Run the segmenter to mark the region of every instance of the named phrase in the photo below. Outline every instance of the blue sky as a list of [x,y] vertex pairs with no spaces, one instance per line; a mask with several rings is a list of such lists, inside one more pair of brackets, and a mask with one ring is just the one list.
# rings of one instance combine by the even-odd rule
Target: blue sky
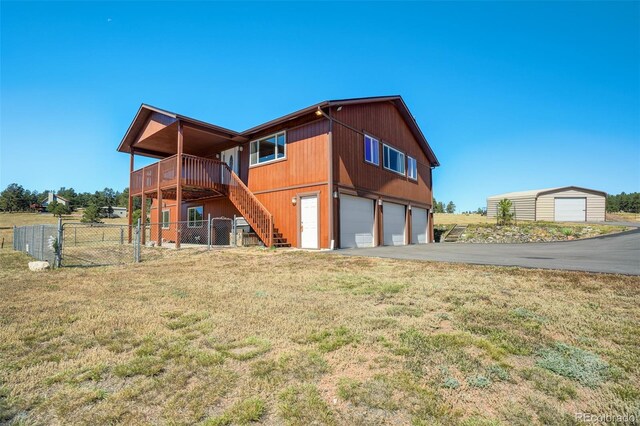
[[569,185],[591,187],[612,193],[640,191],[640,2],[551,2],[269,3],[75,2],[1,2],[0,129],[0,187],[15,181],[30,189],[72,187],[82,192],[109,187],[121,189],[128,185],[128,156],[114,151],[142,102],[240,131],[325,99],[402,94],[442,164],[434,173],[435,198],[454,201],[462,211],[484,206],[486,196],[502,192]]

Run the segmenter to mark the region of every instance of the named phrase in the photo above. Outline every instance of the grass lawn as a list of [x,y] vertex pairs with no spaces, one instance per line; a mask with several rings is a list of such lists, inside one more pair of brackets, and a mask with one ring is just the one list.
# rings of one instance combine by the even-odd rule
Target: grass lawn
[[[0,213],[0,242],[4,237],[4,248],[12,249],[13,237],[13,227],[18,226],[47,224],[58,224],[58,218],[49,213]],[[104,218],[102,222],[109,224],[127,224],[127,218],[116,218],[110,219]],[[63,222],[79,222],[82,216],[78,213],[73,215],[63,215]]]
[[617,415],[638,413],[640,409],[640,314],[637,303],[640,292],[640,278],[633,277],[361,258],[288,250],[255,249],[212,251],[180,251],[160,260],[120,267],[66,268],[39,274],[26,271],[26,256],[5,249],[0,255],[0,422],[27,424],[247,424],[256,420],[271,425],[343,424],[347,425],[402,424],[426,425],[575,424],[575,412]]

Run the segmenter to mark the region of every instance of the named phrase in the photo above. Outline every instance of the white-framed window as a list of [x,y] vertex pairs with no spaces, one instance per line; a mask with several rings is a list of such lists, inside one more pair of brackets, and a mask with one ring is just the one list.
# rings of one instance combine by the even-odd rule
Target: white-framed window
[[379,141],[371,136],[364,134],[364,153],[365,161],[374,165],[379,165]]
[[162,213],[162,229],[169,229],[170,227],[170,210],[163,210]]
[[193,207],[188,207],[188,228],[203,227],[203,206],[197,206]]
[[286,132],[280,132],[261,139],[250,142],[250,165],[254,165],[266,163],[286,158]]
[[404,175],[405,173],[405,154],[398,150],[383,143],[383,165],[385,169],[392,171],[396,173]]
[[418,179],[417,168],[417,160],[411,156],[407,156],[407,174],[410,179],[416,180]]

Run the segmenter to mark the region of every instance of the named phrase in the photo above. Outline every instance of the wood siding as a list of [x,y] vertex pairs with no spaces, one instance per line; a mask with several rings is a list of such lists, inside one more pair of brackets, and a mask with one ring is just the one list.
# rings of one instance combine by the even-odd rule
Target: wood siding
[[577,190],[566,190],[538,196],[536,209],[537,211],[537,220],[548,221],[555,221],[555,198],[586,198],[587,221],[605,221],[605,198],[603,195]]
[[[333,137],[334,183],[345,188],[354,188],[358,191],[372,192],[386,198],[431,208],[432,202],[431,177],[429,162],[424,152],[394,105],[390,103],[376,103],[344,106],[341,111],[333,110],[332,114],[336,120],[345,123],[359,132],[355,131],[335,122],[333,126]],[[383,168],[383,143],[390,145],[417,160],[418,180],[416,181]],[[372,165],[364,161],[364,137],[362,132],[380,140],[380,166]]]
[[[245,144],[241,153],[240,174],[249,188],[274,217],[274,227],[278,229],[293,247],[299,247],[298,232],[298,205],[293,205],[291,200],[299,194],[319,191],[318,207],[320,211],[320,236],[319,243],[321,248],[329,248],[328,192],[327,188],[328,164],[328,137],[329,125],[327,120],[321,119],[286,130],[286,158],[262,165],[249,166],[250,143]],[[268,130],[261,133],[260,137],[268,136],[276,130]]]

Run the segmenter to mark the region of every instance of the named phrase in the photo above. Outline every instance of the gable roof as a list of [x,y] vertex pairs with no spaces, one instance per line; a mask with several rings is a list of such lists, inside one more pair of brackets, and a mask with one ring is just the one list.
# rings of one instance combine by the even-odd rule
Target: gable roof
[[394,104],[405,121],[413,135],[427,156],[432,166],[436,167],[440,165],[426,138],[400,95],[369,97],[330,100],[326,100],[248,129],[242,132],[238,132],[155,107],[147,104],[142,104],[118,147],[118,152],[128,152],[136,137],[143,128],[151,115],[157,113],[172,119],[182,121],[214,132],[228,135],[229,139],[240,141],[245,141],[255,134],[270,127],[284,123],[314,112],[320,109],[347,105],[386,102],[390,102]]
[[517,198],[536,197],[550,193],[568,190],[576,190],[588,192],[602,194],[603,196],[607,196],[605,192],[597,190],[574,186],[567,186],[563,187],[558,187],[532,190],[513,192],[501,194],[490,196],[486,199],[492,199]]

